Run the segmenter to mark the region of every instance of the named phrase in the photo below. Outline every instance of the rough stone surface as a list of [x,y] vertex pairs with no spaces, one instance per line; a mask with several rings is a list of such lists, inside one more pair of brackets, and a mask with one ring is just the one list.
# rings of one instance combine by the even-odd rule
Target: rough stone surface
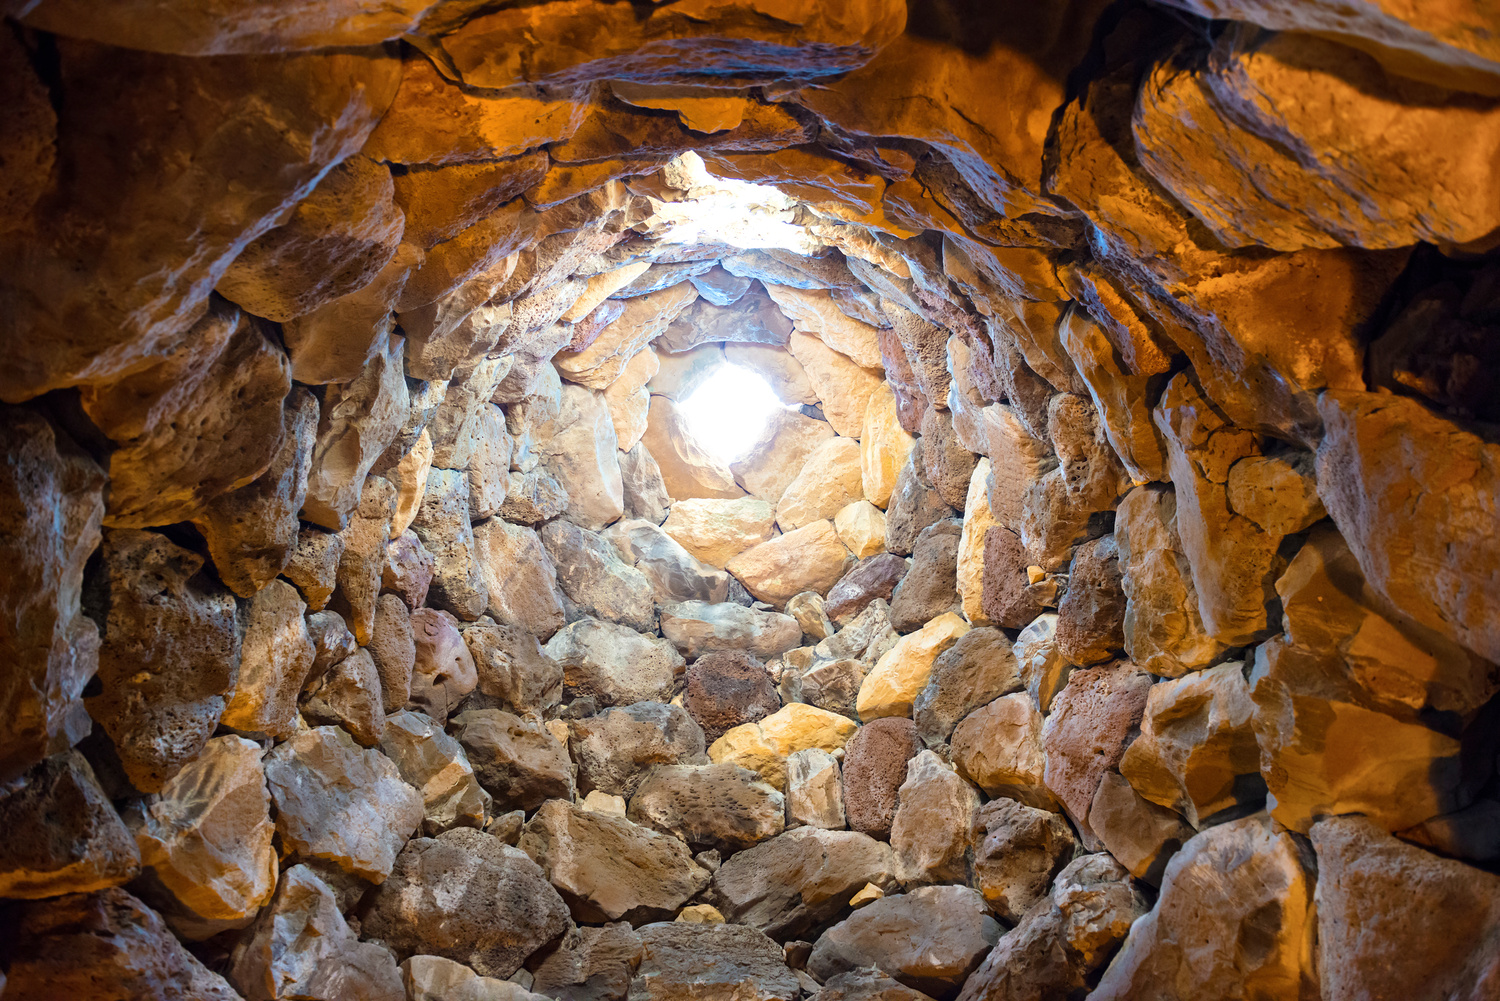
[[[364,933],[384,941],[400,956],[435,955],[463,963],[481,975],[504,979],[514,973],[529,956],[567,930],[569,910],[540,867],[524,853],[483,832],[462,828],[431,838],[414,838],[403,848],[388,879],[379,887],[364,923]],[[493,921],[495,914],[506,914],[505,922]]]
[[756,497],[742,497],[734,499],[684,499],[675,503],[661,528],[696,558],[714,567],[722,568],[733,558],[753,546],[770,539],[775,518],[775,507]]
[[578,788],[583,795],[596,790],[607,794],[630,797],[651,768],[660,764],[703,764],[706,745],[704,732],[695,719],[683,707],[655,702],[638,702],[633,704],[609,709],[569,724],[569,747],[578,767]]
[[303,618],[306,607],[291,585],[274,580],[251,601],[241,652],[239,676],[233,695],[229,698],[220,721],[224,725],[246,733],[285,737],[293,731],[297,710],[297,698],[313,663],[314,649]]
[[1019,690],[1022,685],[1011,643],[1004,633],[994,627],[983,627],[967,632],[935,659],[927,684],[913,701],[913,719],[921,736],[929,747],[947,742],[955,726],[973,711],[1001,696]]
[[1056,809],[1056,798],[1045,782],[1045,769],[1048,763],[1043,744],[1044,720],[1025,693],[1016,693],[999,698],[968,715],[952,732],[951,756],[959,771],[991,796],[1003,796],[1039,808]]
[[842,625],[851,620],[877,599],[889,600],[909,568],[908,561],[893,553],[884,553],[862,559],[827,592],[824,609],[832,620]]
[[643,956],[628,996],[630,1001],[660,1001],[697,996],[743,998],[747,1001],[793,1001],[801,994],[798,979],[784,964],[780,947],[763,933],[742,925],[671,922],[648,925],[639,930]]
[[842,830],[846,825],[842,777],[838,760],[830,753],[820,748],[808,748],[792,752],[788,757],[786,765],[787,779],[786,787],[787,823],[788,828],[804,825],[829,830]]
[[899,879],[908,887],[939,883],[968,883],[971,876],[971,840],[980,804],[979,792],[931,750],[922,750],[907,763],[906,778],[897,791],[897,807],[890,832],[890,843],[897,856]]
[[561,520],[547,523],[540,532],[541,540],[556,571],[558,585],[563,593],[582,614],[620,623],[644,632],[655,631],[654,587],[652,581],[638,569],[625,563],[614,546],[603,537]]
[[748,848],[784,830],[784,796],[759,780],[759,775],[729,763],[701,765],[663,765],[652,770],[629,801],[628,816],[634,822],[671,835],[688,844],[732,851]]
[[731,464],[730,468],[739,484],[750,494],[775,506],[788,486],[801,470],[807,458],[818,446],[834,436],[835,431],[828,423],[790,410],[774,412],[769,418],[763,432],[743,458]]
[[555,799],[544,804],[525,826],[518,846],[538,863],[569,904],[576,920],[597,922],[625,919],[637,923],[666,918],[706,887],[711,874],[693,861],[687,846],[675,838],[636,825],[624,819],[604,816]]
[[544,647],[545,656],[562,666],[565,691],[570,697],[593,696],[602,706],[625,705],[642,701],[664,701],[669,698],[677,675],[685,665],[683,659],[665,639],[643,636],[626,627],[593,619],[582,619],[559,631]]
[[452,735],[462,746],[480,785],[494,797],[496,808],[501,810],[518,809],[533,811],[548,799],[571,800],[574,788],[572,770],[565,747],[537,722],[520,718],[500,710],[469,710],[457,716],[450,725]]
[[420,713],[402,710],[389,715],[381,741],[381,751],[394,762],[403,780],[422,794],[424,814],[421,831],[431,838],[455,827],[482,827],[492,799],[480,784],[461,744],[446,733],[434,720]]
[[454,619],[447,613],[424,607],[411,615],[415,654],[409,704],[438,720],[445,720],[451,711],[478,685],[477,667]]
[[566,615],[555,569],[538,533],[529,528],[510,524],[500,519],[491,519],[477,526],[473,534],[476,572],[481,582],[479,593],[487,596],[487,604],[464,619],[477,619],[479,612],[486,611],[498,623],[523,629],[545,641],[565,625]]
[[891,618],[893,627],[899,632],[908,633],[921,628],[927,622],[945,613],[958,611],[960,607],[956,584],[956,564],[961,524],[955,520],[946,520],[930,526],[921,533],[914,545],[910,567],[893,593],[891,601]]
[[749,607],[731,602],[714,604],[691,601],[661,606],[660,622],[663,636],[671,642],[683,656],[693,658],[719,651],[741,651],[755,657],[768,658],[777,656],[797,646],[801,639],[801,627],[791,615]]
[[843,507],[864,498],[860,470],[861,443],[851,438],[836,437],[820,443],[808,456],[802,468],[784,490],[776,507],[776,523],[784,534],[817,521],[832,519]]
[[744,551],[726,564],[726,569],[743,583],[755,598],[780,606],[799,592],[812,591],[825,595],[844,574],[852,562],[852,557],[839,538],[832,521],[824,519],[804,526]]
[[850,829],[879,837],[888,836],[897,806],[897,791],[905,780],[908,761],[918,753],[921,742],[910,720],[898,718],[882,718],[862,726],[846,746],[843,773],[845,807]]
[[36,899],[72,893],[88,893],[128,882],[141,868],[141,857],[131,835],[114,810],[86,760],[77,751],[68,751],[42,762],[26,773],[18,787],[0,800],[0,815],[11,834],[0,857],[0,893],[9,898]]
[[277,811],[276,828],[285,846],[308,858],[328,860],[346,872],[377,882],[389,875],[399,850],[421,822],[424,810],[422,794],[403,781],[396,766],[378,750],[360,748],[349,735],[337,727],[323,726],[304,731],[277,746],[265,759],[266,781]]
[[867,721],[886,716],[910,716],[914,700],[927,686],[936,657],[951,646],[970,629],[957,613],[946,612],[930,621],[920,629],[903,637],[890,651],[880,658],[861,686],[856,706],[862,720]]
[[[156,534],[132,530],[114,530],[108,533],[101,553],[99,575],[90,585],[101,603],[102,642],[95,649],[93,628],[76,626],[79,661],[92,662],[96,649],[99,692],[84,703],[110,738],[127,777],[141,791],[156,791],[204,747],[224,712],[228,692],[234,684],[244,636],[236,621],[235,599],[208,579],[202,558]],[[86,734],[67,719],[78,692],[54,691],[53,724],[68,726],[74,742]],[[279,598],[299,604],[294,588],[279,581],[261,605],[251,604],[252,613]],[[257,630],[257,641],[246,681],[254,681],[256,669],[265,667],[265,641]],[[41,725],[23,705],[16,706],[18,725],[24,729],[28,718]],[[66,674],[48,683],[63,683]],[[294,709],[296,689],[290,695]]]
[[634,520],[619,522],[605,532],[623,557],[647,578],[657,600],[664,603],[692,601],[722,602],[728,597],[729,575],[699,560],[661,528],[646,521]]
[[[482,548],[473,531],[468,509],[468,488],[464,475],[456,471],[435,468],[430,471],[420,507],[411,527],[422,544],[433,556],[433,573],[429,598],[434,607],[442,608],[467,621],[472,621],[485,611],[487,603],[493,600],[490,576],[486,571],[492,564],[494,556]],[[496,524],[493,518],[486,526]]]
[[[1098,998],[1120,999],[1150,996],[1187,999],[1233,991],[1291,997],[1317,996],[1317,976],[1313,961],[1313,941],[1316,931],[1312,878],[1291,835],[1276,831],[1264,814],[1207,829],[1185,845],[1167,865],[1157,906],[1134,926],[1094,992]],[[1188,948],[1186,935],[1203,935],[1206,923],[1213,930],[1211,939],[1225,947],[1208,951]]]
[[825,979],[861,967],[873,966],[907,986],[941,1000],[954,997],[970,972],[974,970],[1000,935],[1000,925],[985,913],[983,898],[975,889],[959,886],[936,886],[919,888],[906,894],[887,896],[865,906],[818,938],[808,963],[809,971]]
[[1150,677],[1127,664],[1073,671],[1065,688],[1056,696],[1045,724],[1042,741],[1046,759],[1045,784],[1062,804],[1088,847],[1095,842],[1087,822],[1088,811],[1103,772],[1117,767],[1141,722],[1151,686]]
[[497,700],[500,708],[517,713],[540,712],[558,703],[562,694],[563,672],[561,666],[545,655],[536,637],[516,627],[498,625],[486,618],[464,628],[463,638],[475,663],[477,678],[476,691],[485,698]]
[[733,727],[756,721],[775,713],[782,705],[773,681],[763,665],[750,655],[735,651],[719,651],[700,656],[687,671],[683,705],[702,729],[706,740],[711,744]]
[[797,937],[835,917],[868,882],[887,890],[896,886],[895,857],[888,846],[858,832],[830,831],[810,827],[788,831],[728,859],[714,875],[711,895],[730,922],[750,925],[778,940]]
[[241,996],[220,976],[207,969],[178,942],[157,915],[124,889],[112,888],[89,894],[72,894],[17,906],[14,916],[13,933],[5,945],[8,961],[6,992],[17,997],[73,996],[123,999],[144,996],[202,998],[206,1001],[234,1001]]
[[1061,815],[1025,805],[1012,799],[997,798],[979,808],[975,818],[977,827],[973,853],[974,880],[993,914],[1003,921],[1018,924],[1035,904],[1049,895],[1054,878],[1073,858],[1078,847],[1071,829]]

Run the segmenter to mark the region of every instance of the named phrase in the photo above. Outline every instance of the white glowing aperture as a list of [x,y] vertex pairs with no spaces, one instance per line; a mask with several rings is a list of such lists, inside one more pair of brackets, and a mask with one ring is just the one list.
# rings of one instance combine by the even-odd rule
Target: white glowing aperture
[[725,364],[720,366],[679,405],[679,411],[697,443],[718,461],[727,464],[744,456],[762,432],[771,414],[786,407],[763,377],[753,370],[735,364]]

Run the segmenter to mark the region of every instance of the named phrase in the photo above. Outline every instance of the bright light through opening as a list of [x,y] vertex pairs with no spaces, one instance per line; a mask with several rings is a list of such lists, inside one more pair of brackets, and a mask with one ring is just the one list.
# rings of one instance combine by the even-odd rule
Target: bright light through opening
[[770,415],[786,407],[765,379],[754,371],[734,364],[723,364],[678,406],[696,442],[714,457],[726,465],[743,457],[762,432]]

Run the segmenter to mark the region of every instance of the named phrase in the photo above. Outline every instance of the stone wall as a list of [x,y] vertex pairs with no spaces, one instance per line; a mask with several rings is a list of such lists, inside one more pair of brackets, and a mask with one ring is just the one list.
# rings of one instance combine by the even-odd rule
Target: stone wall
[[[1482,4],[1241,0],[832,0],[824,1],[360,0],[2,1],[0,192],[0,451],[0,711],[0,997],[408,1001],[895,1001],[1489,998],[1500,988],[1500,381],[1500,17]],[[748,454],[725,467],[696,442],[677,405],[726,362],[760,370],[786,403]]]

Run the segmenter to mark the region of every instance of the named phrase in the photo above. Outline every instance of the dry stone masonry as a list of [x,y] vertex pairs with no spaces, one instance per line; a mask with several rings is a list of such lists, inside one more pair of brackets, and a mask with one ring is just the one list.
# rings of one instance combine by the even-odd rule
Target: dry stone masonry
[[[0,1001],[1497,1001],[1500,984],[1500,6],[1474,0],[298,0],[0,0],[0,558]],[[728,364],[759,372],[782,402],[742,454],[725,459],[697,431],[689,400]]]

